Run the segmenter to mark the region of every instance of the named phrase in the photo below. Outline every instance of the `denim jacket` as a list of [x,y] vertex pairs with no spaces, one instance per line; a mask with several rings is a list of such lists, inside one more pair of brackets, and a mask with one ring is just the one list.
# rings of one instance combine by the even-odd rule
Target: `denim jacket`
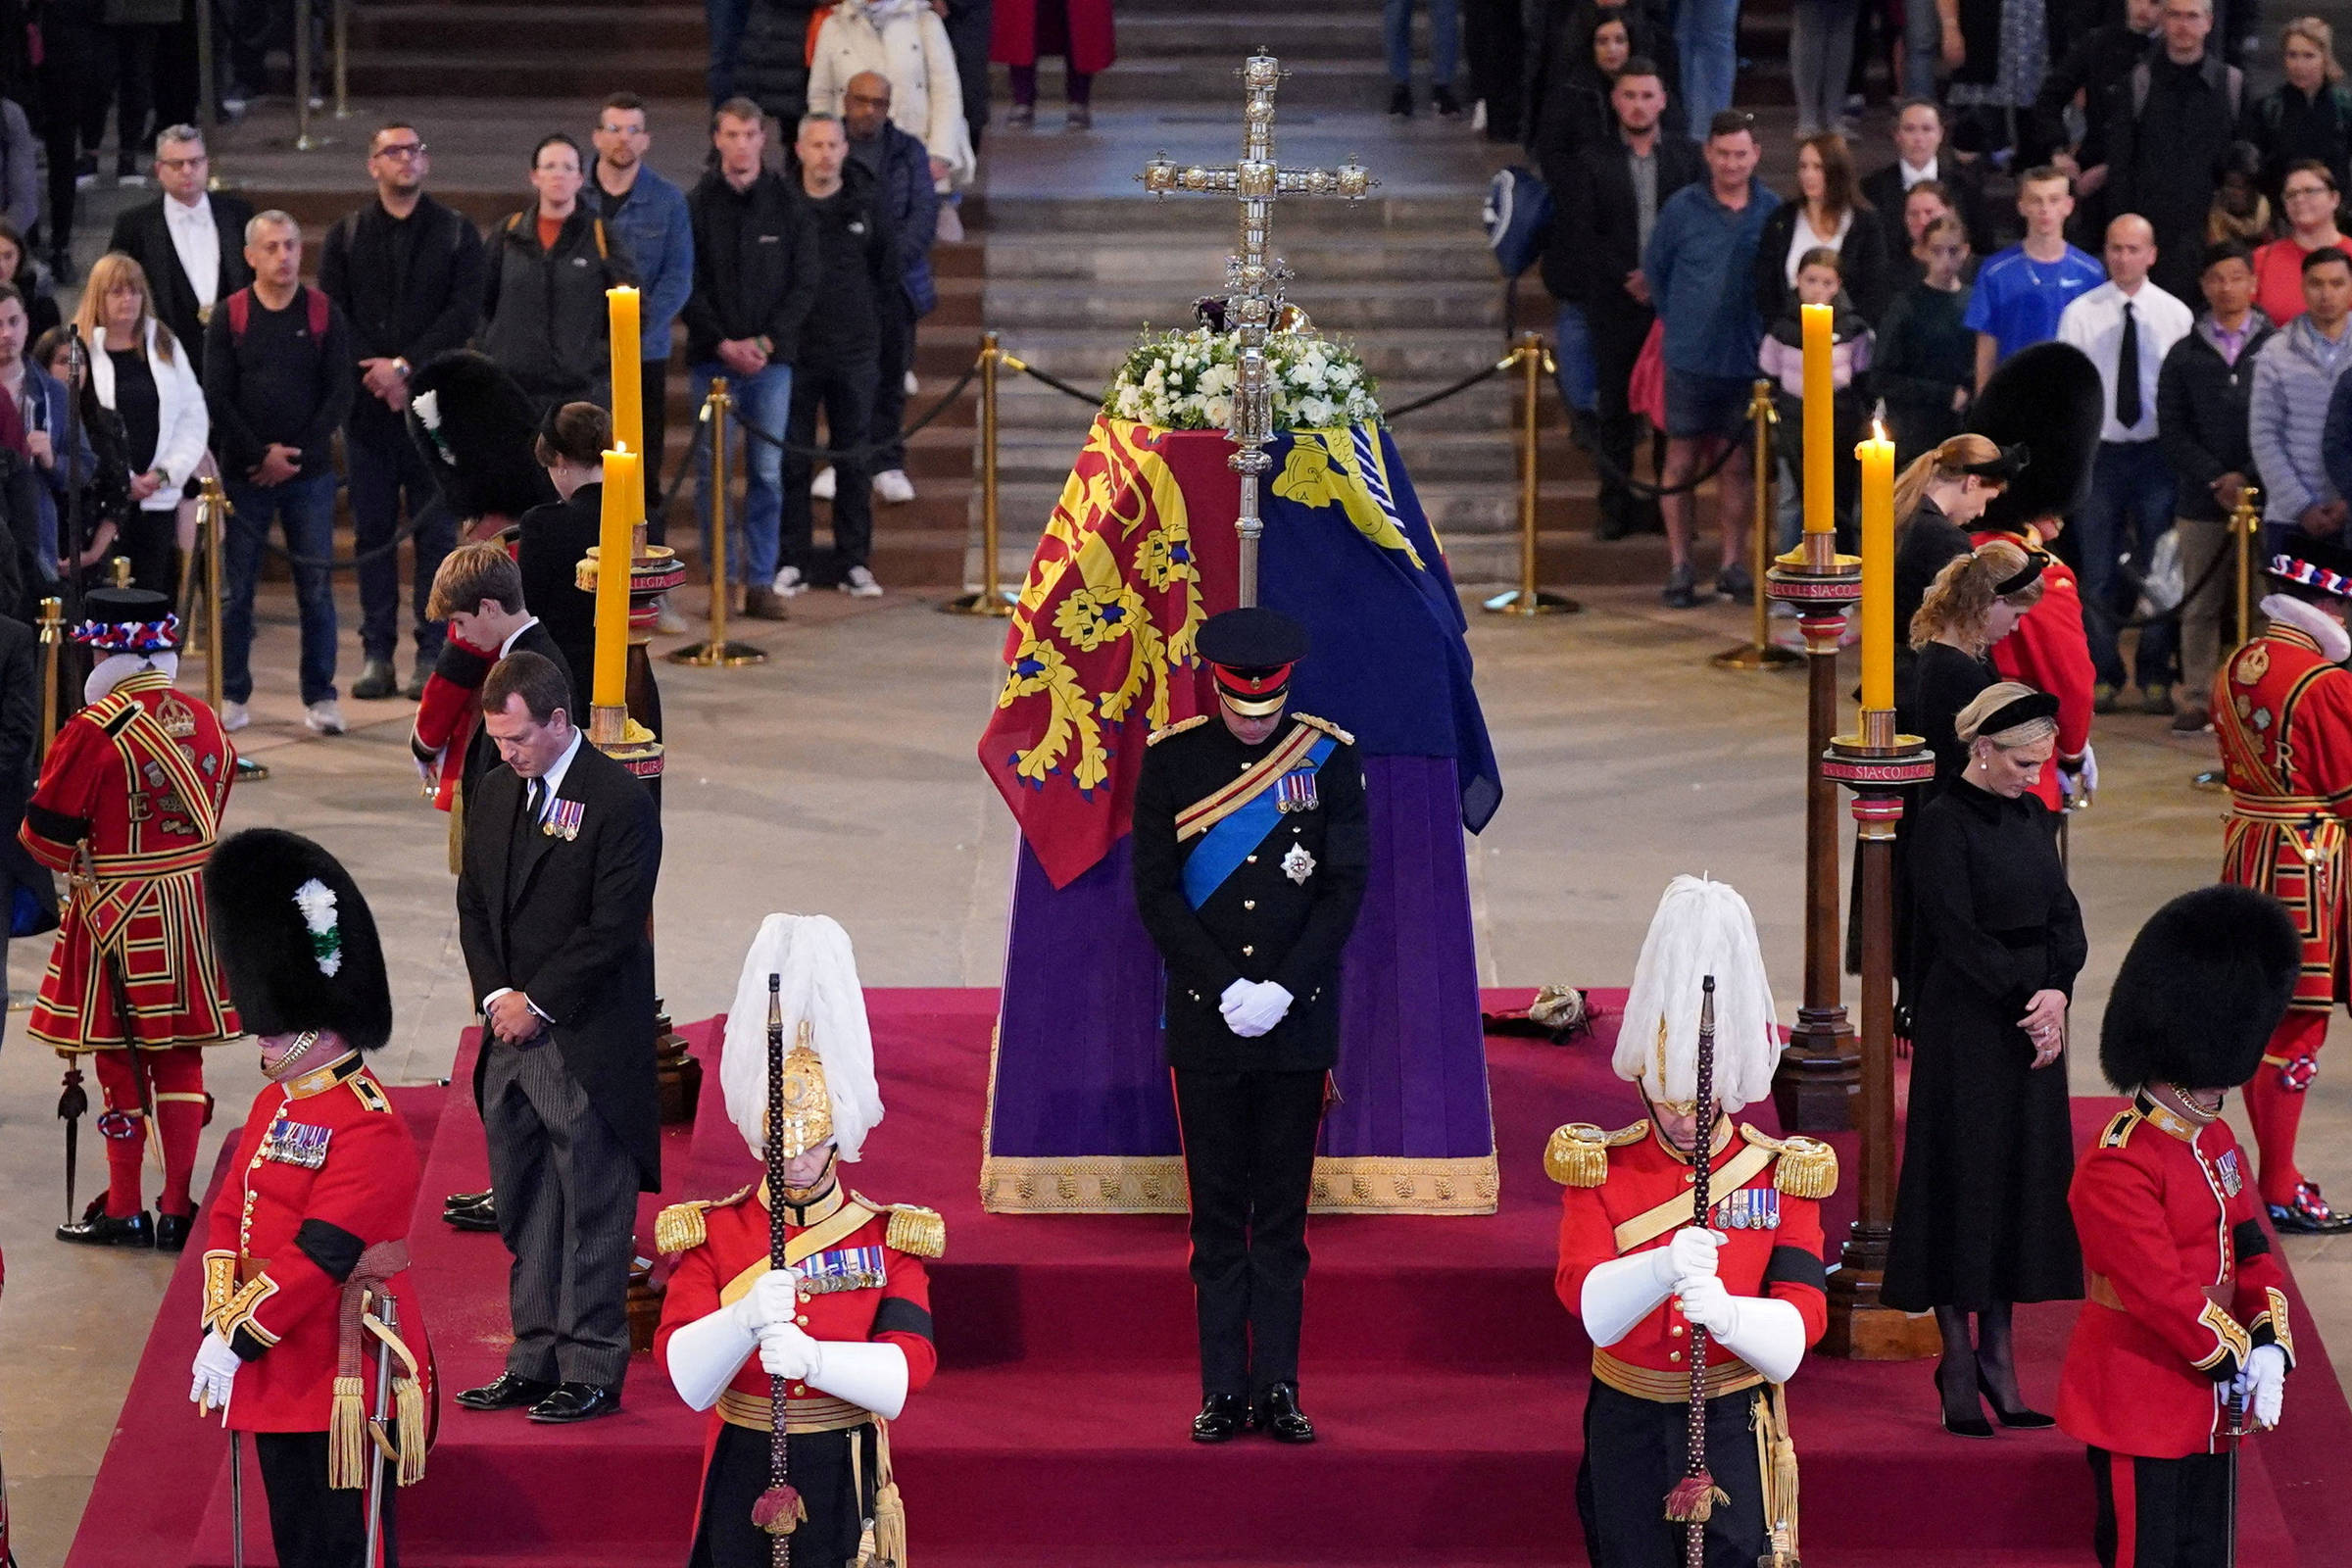
[[686,201],[681,188],[642,164],[628,200],[615,211],[596,180],[592,164],[589,181],[611,231],[637,270],[641,300],[641,352],[649,363],[668,360],[672,325],[691,293],[694,275],[693,236]]

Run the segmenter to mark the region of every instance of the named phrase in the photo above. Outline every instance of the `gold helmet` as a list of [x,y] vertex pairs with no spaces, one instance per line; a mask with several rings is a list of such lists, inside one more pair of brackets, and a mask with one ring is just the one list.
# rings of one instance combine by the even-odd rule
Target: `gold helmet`
[[[772,1116],[781,1153],[788,1159],[831,1143],[845,1161],[858,1160],[863,1139],[884,1113],[873,1067],[871,1037],[849,937],[839,924],[827,917],[770,914],[746,954],[733,1005],[727,1017],[719,1069],[727,1111],[755,1156],[763,1158]],[[771,1102],[767,1080],[768,1028],[779,1028],[792,1043],[782,1061],[777,1099]]]

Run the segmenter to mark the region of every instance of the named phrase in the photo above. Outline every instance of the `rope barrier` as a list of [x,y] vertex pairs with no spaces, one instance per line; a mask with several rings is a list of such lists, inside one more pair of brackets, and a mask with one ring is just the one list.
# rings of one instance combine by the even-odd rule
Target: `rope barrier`
[[1412,415],[1438,403],[1451,398],[1491,378],[1515,365],[1517,361],[1515,353],[1443,389],[1396,408],[1384,411],[1384,416],[1390,421]]
[[1105,395],[1087,392],[1009,354],[1004,354],[1002,360],[1005,366],[1076,400],[1099,409],[1105,400]]
[[959,397],[980,371],[976,361],[957,379],[920,417],[888,439],[853,448],[804,446],[764,430],[742,418],[736,420],[748,437],[754,437],[790,455],[809,459],[827,459],[837,462],[858,462],[891,450],[932,423]]

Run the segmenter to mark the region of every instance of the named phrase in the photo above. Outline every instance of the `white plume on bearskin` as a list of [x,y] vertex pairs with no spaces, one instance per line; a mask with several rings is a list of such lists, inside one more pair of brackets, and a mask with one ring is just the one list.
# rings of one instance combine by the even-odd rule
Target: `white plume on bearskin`
[[870,1029],[850,939],[842,925],[827,916],[770,913],[762,923],[746,956],[724,1036],[719,1074],[728,1113],[756,1157],[764,1157],[764,1118],[767,1107],[766,1028],[769,975],[779,975],[784,1045],[792,1051],[803,1018],[810,1022],[813,1047],[821,1059],[832,1111],[834,1140],[842,1161],[858,1160],[863,1138],[885,1114],[874,1070]]
[[1727,1114],[1767,1098],[1782,1049],[1774,1002],[1751,911],[1743,898],[1728,884],[1686,873],[1669,883],[1650,924],[1635,971],[1611,1064],[1620,1078],[1641,1083],[1653,1101],[1687,1102],[1695,1098],[1697,1045],[1704,979],[1715,980],[1714,1092]]

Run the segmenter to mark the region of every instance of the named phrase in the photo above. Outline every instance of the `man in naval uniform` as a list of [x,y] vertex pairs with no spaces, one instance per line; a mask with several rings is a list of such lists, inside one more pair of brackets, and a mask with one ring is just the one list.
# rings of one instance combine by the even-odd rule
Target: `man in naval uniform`
[[[1706,1467],[1720,1493],[1705,1520],[1708,1568],[1794,1568],[1797,1543],[1793,1488],[1783,1495],[1776,1478],[1795,1476],[1781,1389],[1828,1326],[1819,1202],[1837,1184],[1835,1152],[1808,1138],[1774,1139],[1734,1119],[1740,1109],[1767,1097],[1782,1046],[1752,918],[1745,903],[1729,885],[1684,875],[1669,885],[1644,942],[1618,1035],[1613,1069],[1639,1087],[1650,1116],[1612,1133],[1585,1123],[1558,1128],[1546,1152],[1547,1172],[1565,1187],[1554,1289],[1593,1344],[1576,1496],[1593,1568],[1681,1568],[1688,1525],[1667,1518],[1666,1500],[1688,1469],[1692,1330],[1705,1330]],[[1711,1174],[1709,1226],[1693,1226],[1692,1166],[1702,1143],[1695,1084],[1703,980],[1715,978],[1713,1107],[1703,1138]]]
[[1281,1442],[1311,1443],[1315,1432],[1298,1404],[1298,1359],[1307,1254],[1304,1234],[1318,1129],[1340,1038],[1340,960],[1361,903],[1370,861],[1364,780],[1351,736],[1321,718],[1284,712],[1291,671],[1308,650],[1304,629],[1275,611],[1255,607],[1219,613],[1202,624],[1196,646],[1211,669],[1219,709],[1153,733],[1137,781],[1131,857],[1139,914],[1164,960],[1164,1040],[1174,1079],[1188,1183],[1203,1401],[1191,1429],[1196,1442],[1223,1443],[1245,1430],[1265,1430]]

